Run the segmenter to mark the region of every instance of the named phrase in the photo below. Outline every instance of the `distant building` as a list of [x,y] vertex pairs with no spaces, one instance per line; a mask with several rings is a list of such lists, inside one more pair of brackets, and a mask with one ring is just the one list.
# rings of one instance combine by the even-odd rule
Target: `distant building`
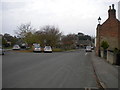
[[101,49],[101,42],[103,41],[107,41],[109,45],[109,49],[108,47],[109,50],[114,50],[116,48],[120,49],[120,22],[116,17],[116,10],[114,9],[114,5],[113,3],[111,8],[111,6],[109,6],[108,15],[108,19],[102,24],[98,24],[97,28],[96,43],[96,53],[98,56]]

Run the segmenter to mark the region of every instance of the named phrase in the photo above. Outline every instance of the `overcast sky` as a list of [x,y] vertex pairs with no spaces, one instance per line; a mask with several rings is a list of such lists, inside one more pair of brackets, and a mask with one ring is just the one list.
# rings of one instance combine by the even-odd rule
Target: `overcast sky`
[[110,5],[115,4],[115,8],[118,9],[118,1],[120,0],[2,0],[0,3],[0,15],[2,15],[2,17],[0,17],[0,23],[1,21],[2,25],[0,25],[1,30],[0,33],[8,33],[14,35],[15,35],[15,30],[17,30],[17,26],[18,26],[21,24],[27,23],[31,22],[31,25],[37,29],[39,29],[39,27],[41,27],[45,25],[54,25],[58,27],[63,34],[75,33],[82,32],[82,33],[90,35],[95,36],[95,30],[98,23],[97,19],[98,19],[99,15],[102,19],[102,23],[103,22],[107,19],[108,15],[109,4]]

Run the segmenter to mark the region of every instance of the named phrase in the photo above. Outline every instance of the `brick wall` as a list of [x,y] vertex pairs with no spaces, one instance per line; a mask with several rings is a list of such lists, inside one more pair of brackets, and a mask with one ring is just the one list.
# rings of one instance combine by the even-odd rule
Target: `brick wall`
[[120,50],[120,23],[119,21],[118,33],[118,44]]
[[[107,41],[109,45],[109,49],[112,49],[113,50],[114,48],[119,48],[118,42],[120,39],[118,41],[118,36],[120,36],[119,32],[118,32],[118,20],[113,18],[111,19],[106,20],[106,22],[104,24],[102,24],[102,26],[101,26],[101,30],[100,30],[100,44],[104,40]],[[120,37],[119,38],[120,38]]]
[[[101,25],[97,25],[100,27],[97,27],[97,36],[96,39],[97,39],[96,43],[97,41],[96,46],[96,50],[100,50],[99,49],[99,47],[102,41],[107,41],[109,45],[109,49],[108,47],[109,50],[114,50],[114,48],[116,48],[120,49],[120,22],[117,18],[116,20],[116,10],[114,8],[114,4],[112,4],[112,9],[110,5],[109,7],[108,14],[108,19]],[[95,51],[97,52],[99,51]]]
[[[102,48],[101,48],[99,47],[102,41],[107,41],[109,45],[109,47],[107,53],[107,61],[111,63],[112,64],[116,64],[117,60],[116,62],[116,58],[113,52],[110,51],[112,51],[116,48],[120,49],[120,2],[119,0],[118,7],[119,5],[118,10],[119,10],[118,14],[118,17],[119,19],[116,18],[116,9],[115,11],[114,6],[113,4],[111,9],[111,6],[109,6],[108,15],[108,19],[102,24],[97,26],[96,33],[97,31],[96,35],[97,33],[96,40],[97,40],[96,43],[96,53],[99,57],[98,52],[102,52],[100,53],[102,58],[104,54],[103,53]],[[98,49],[100,48],[100,50]]]

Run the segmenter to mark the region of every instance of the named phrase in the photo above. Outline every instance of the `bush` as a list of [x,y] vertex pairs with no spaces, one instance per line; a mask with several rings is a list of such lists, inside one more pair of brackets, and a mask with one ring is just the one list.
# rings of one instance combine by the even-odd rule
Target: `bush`
[[109,46],[108,42],[106,41],[102,41],[101,46],[105,51]]
[[116,48],[114,50],[114,54],[120,54],[120,50]]

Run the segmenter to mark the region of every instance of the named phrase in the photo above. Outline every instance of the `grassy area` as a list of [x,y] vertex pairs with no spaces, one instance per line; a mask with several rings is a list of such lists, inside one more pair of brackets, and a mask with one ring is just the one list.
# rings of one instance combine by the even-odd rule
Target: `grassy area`
[[[33,49],[29,49],[27,50],[15,50],[18,52],[33,52]],[[66,51],[58,48],[56,48],[52,50],[54,51],[52,52],[59,52]],[[42,51],[43,53],[43,48]]]
[[33,52],[33,50],[14,50],[12,51],[19,52]]
[[70,50],[65,50],[68,51],[75,51],[77,49],[68,49]]
[[12,49],[14,47],[2,47],[5,49]]
[[75,51],[77,49],[64,49],[57,48],[53,49],[53,52],[58,52],[69,51]]
[[25,49],[22,50],[14,50],[12,51],[19,52],[33,52],[33,49],[31,48],[27,49],[23,50]]
[[55,48],[54,47],[53,52],[62,52],[66,50],[64,50],[59,48]]
[[[70,51],[75,51],[75,49],[65,49],[55,48],[54,47],[53,52],[57,52]],[[25,50],[16,50],[14,51],[21,52],[33,52],[33,51],[32,47],[31,49]],[[42,51],[43,53],[43,48]]]

